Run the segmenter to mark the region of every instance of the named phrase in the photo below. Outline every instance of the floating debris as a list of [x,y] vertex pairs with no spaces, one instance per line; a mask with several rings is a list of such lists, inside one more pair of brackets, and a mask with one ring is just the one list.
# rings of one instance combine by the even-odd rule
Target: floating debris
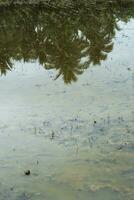
[[24,174],[28,176],[32,173],[31,172],[30,170],[26,170],[25,172],[24,170]]

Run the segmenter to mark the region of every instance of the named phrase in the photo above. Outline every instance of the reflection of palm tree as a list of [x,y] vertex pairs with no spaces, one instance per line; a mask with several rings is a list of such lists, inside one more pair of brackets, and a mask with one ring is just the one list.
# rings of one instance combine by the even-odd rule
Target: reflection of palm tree
[[7,52],[5,51],[7,50],[3,51],[0,50],[0,68],[1,74],[7,75],[6,74],[7,71],[12,69],[12,64],[9,56]]
[[[106,59],[107,57],[107,53],[111,52],[113,47],[112,38],[114,37],[115,33],[115,29],[117,29],[116,19],[111,11],[110,7],[107,8],[106,5],[108,5],[104,2],[105,5],[101,4],[102,8],[96,6],[96,13],[98,13],[98,8],[99,10],[99,14],[97,15],[94,14],[91,7],[90,13],[87,15],[85,15],[85,18],[82,22],[82,24],[84,24],[81,29],[86,38],[89,42],[90,44],[88,49],[87,50],[87,54],[89,54],[90,58],[89,64],[92,63],[95,65],[98,64],[100,64],[101,61]],[[88,24],[87,22],[88,20]]]
[[[58,33],[55,37],[53,41],[51,38],[50,43],[48,39],[47,41],[46,48],[46,52],[48,55],[46,59],[46,62],[50,64],[44,66],[46,67],[44,68],[49,69],[54,68],[59,71],[57,77],[56,75],[56,79],[61,75],[62,75],[65,82],[65,83],[69,83],[72,81],[76,81],[77,79],[77,75],[79,75],[83,73],[83,67],[79,64],[81,59],[83,55],[82,50],[87,46],[86,42],[79,39],[78,34],[72,32],[72,29],[67,29],[69,28],[64,26],[59,29],[58,28]],[[64,32],[62,31],[63,29],[64,31]]]
[[1,7],[0,8],[0,67],[1,73],[6,73],[6,71],[11,70],[12,66],[11,59],[18,60],[22,59],[26,62],[38,59],[40,64],[44,66],[45,69],[54,69],[58,70],[57,79],[61,74],[66,84],[77,80],[77,75],[82,74],[84,70],[89,67],[90,63],[94,65],[99,64],[107,58],[107,54],[112,50],[113,46],[112,39],[115,34],[115,29],[117,29],[117,19],[125,20],[132,16],[131,11],[134,7],[132,3],[127,7],[128,13],[125,10],[125,17],[122,13],[122,7],[119,2],[111,4],[106,1],[104,1],[96,5],[88,3],[87,10],[85,10],[84,3],[81,3],[81,10],[74,6],[74,8],[79,9],[74,14],[66,12],[60,15],[58,14],[57,10],[53,10],[46,12],[45,5],[39,6],[21,6],[21,11],[18,5],[9,8]]
[[93,63],[93,65],[100,64],[100,63],[102,60],[106,60],[107,56],[107,53],[111,52],[111,51],[113,47],[113,43],[110,43],[110,41],[107,42],[107,39],[106,41],[104,37],[102,41],[102,38],[99,37],[97,42],[92,41],[89,50],[88,48],[88,52],[90,56],[90,63]]

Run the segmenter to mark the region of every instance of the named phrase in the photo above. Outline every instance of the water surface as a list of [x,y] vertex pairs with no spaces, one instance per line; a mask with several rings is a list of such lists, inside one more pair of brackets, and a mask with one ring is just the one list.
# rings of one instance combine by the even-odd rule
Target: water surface
[[[16,5],[12,6],[4,5],[0,5],[0,70],[1,72],[0,83],[0,200],[45,200],[73,200],[78,199],[91,200],[133,200],[134,192],[134,106],[134,66],[133,62],[134,48],[134,5],[131,1],[109,3],[107,0],[100,3],[90,3],[87,5],[76,6],[76,4],[71,4],[65,7],[43,4],[37,5]],[[25,176],[24,171],[28,169],[32,170],[30,176]]]

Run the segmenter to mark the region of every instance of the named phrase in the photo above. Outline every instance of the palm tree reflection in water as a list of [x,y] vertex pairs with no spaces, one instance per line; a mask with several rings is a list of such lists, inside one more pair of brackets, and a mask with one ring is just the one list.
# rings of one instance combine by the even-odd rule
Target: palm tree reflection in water
[[81,6],[81,10],[75,8],[71,11],[66,8],[64,11],[55,9],[46,8],[46,5],[20,5],[22,6],[16,5],[9,7],[0,6],[0,68],[1,74],[6,74],[8,70],[11,70],[13,66],[12,60],[28,62],[32,60],[39,60],[39,62],[46,70],[55,69],[58,71],[57,75],[55,79],[62,75],[63,79],[65,83],[70,83],[77,80],[78,75],[82,74],[85,69],[91,65],[96,65],[101,63],[101,61],[106,60],[108,53],[112,51],[113,47],[112,39],[115,35],[115,32],[118,28],[117,23],[118,19],[126,22],[132,17],[132,10],[134,10],[134,4],[132,3],[127,5],[118,1],[115,3],[110,3],[106,0],[101,3],[91,4],[87,7]]

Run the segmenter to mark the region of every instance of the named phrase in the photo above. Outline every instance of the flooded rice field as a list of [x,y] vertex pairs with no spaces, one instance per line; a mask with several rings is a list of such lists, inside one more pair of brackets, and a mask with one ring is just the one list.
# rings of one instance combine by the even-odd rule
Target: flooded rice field
[[0,200],[134,200],[134,2],[128,1],[98,1],[90,0],[79,4],[69,3],[65,6],[61,5],[44,3],[36,4],[23,5],[16,4],[12,5],[0,4],[0,70],[1,74],[0,81]]

